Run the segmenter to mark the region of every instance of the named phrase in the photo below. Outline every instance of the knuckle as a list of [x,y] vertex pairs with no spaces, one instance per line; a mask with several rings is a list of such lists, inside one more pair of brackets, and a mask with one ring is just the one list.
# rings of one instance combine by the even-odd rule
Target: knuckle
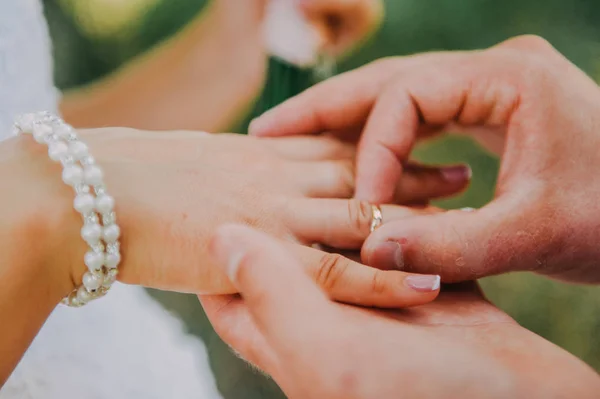
[[320,260],[316,277],[316,281],[325,291],[329,291],[338,285],[339,285],[343,278],[349,265],[349,260],[341,255],[333,253],[324,253]]
[[393,56],[389,56],[387,57],[383,57],[376,60],[372,62],[366,67],[376,72],[383,70],[386,71],[392,70],[393,72],[397,68],[400,58]]
[[348,160],[339,162],[336,172],[336,186],[339,187],[340,195],[345,197],[349,197],[353,195],[355,187],[354,164],[352,160]]
[[371,204],[366,201],[359,200],[355,199],[350,199],[347,203],[347,215],[349,224],[354,227],[355,231],[362,236],[369,233],[372,219],[372,211]]
[[383,294],[388,290],[388,285],[387,274],[384,272],[379,270],[375,270],[371,282],[371,292],[375,294]]
[[508,43],[518,44],[522,47],[535,51],[547,52],[551,50],[554,51],[554,47],[550,43],[549,41],[542,37],[537,35],[531,34],[522,35],[508,41]]
[[561,71],[570,64],[553,46],[551,43],[542,37],[535,35],[523,35],[508,40],[500,45],[501,48],[507,48],[519,51],[521,57],[515,64],[517,71],[526,75],[526,81],[539,78],[546,79],[548,74],[557,72],[555,70]]

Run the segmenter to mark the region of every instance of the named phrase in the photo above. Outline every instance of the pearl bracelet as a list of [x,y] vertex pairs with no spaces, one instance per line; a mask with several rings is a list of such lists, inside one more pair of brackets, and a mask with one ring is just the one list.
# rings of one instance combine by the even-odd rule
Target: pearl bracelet
[[116,222],[113,197],[108,194],[104,185],[102,171],[88,151],[87,145],[79,139],[74,129],[59,118],[47,112],[21,115],[15,121],[15,134],[32,134],[36,142],[48,145],[48,152],[50,159],[63,165],[62,180],[68,185],[74,188],[76,194],[73,204],[76,211],[82,215],[84,224],[81,230],[81,236],[89,246],[89,250],[84,257],[84,262],[88,269],[83,276],[82,284],[63,299],[62,303],[69,306],[78,307],[105,295],[116,279],[118,271],[117,267],[121,260],[119,239],[120,229]]

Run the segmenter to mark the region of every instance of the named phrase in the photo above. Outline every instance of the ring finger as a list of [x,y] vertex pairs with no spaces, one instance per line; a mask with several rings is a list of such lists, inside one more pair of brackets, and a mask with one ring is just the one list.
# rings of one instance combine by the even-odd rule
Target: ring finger
[[[300,200],[290,201],[285,222],[297,239],[308,244],[317,243],[341,249],[359,249],[371,231],[371,224],[373,220],[373,206],[367,202],[351,199],[302,199]],[[441,212],[439,208],[429,206],[420,208],[394,205],[381,205],[383,223],[413,216]]]

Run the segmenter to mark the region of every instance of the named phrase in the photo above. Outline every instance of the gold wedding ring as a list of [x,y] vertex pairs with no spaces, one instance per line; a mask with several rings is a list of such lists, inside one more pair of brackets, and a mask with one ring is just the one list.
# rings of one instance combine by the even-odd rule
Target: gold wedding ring
[[382,213],[380,206],[376,205],[371,205],[372,209],[372,219],[370,227],[370,231],[371,233],[381,226],[383,222],[383,218]]

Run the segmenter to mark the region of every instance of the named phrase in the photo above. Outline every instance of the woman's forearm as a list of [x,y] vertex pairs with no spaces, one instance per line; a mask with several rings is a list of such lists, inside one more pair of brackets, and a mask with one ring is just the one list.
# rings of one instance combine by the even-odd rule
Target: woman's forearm
[[[251,104],[262,86],[266,65],[265,51],[262,47],[262,31],[259,23],[249,18],[242,24],[235,20],[236,9],[226,9],[220,2],[216,2],[179,34],[148,53],[139,57],[107,78],[86,88],[66,93],[61,104],[61,111],[66,121],[77,127],[123,126],[155,130],[174,129],[221,131],[227,130]],[[249,25],[242,34],[243,24]]]
[[49,315],[65,294],[73,289],[69,260],[74,247],[60,240],[67,231],[77,231],[76,225],[71,226],[66,217],[72,202],[68,200],[69,192],[60,186],[60,167],[47,162],[44,148],[31,140],[12,139],[0,143],[0,191],[1,195],[0,220],[0,386],[4,383]]
[[[0,367],[0,386],[4,383],[49,315],[61,298],[53,287],[51,271],[44,269],[43,263],[39,263],[30,249],[23,245],[11,243],[11,238],[4,230],[0,235]],[[34,245],[34,237],[31,237],[31,244]]]

